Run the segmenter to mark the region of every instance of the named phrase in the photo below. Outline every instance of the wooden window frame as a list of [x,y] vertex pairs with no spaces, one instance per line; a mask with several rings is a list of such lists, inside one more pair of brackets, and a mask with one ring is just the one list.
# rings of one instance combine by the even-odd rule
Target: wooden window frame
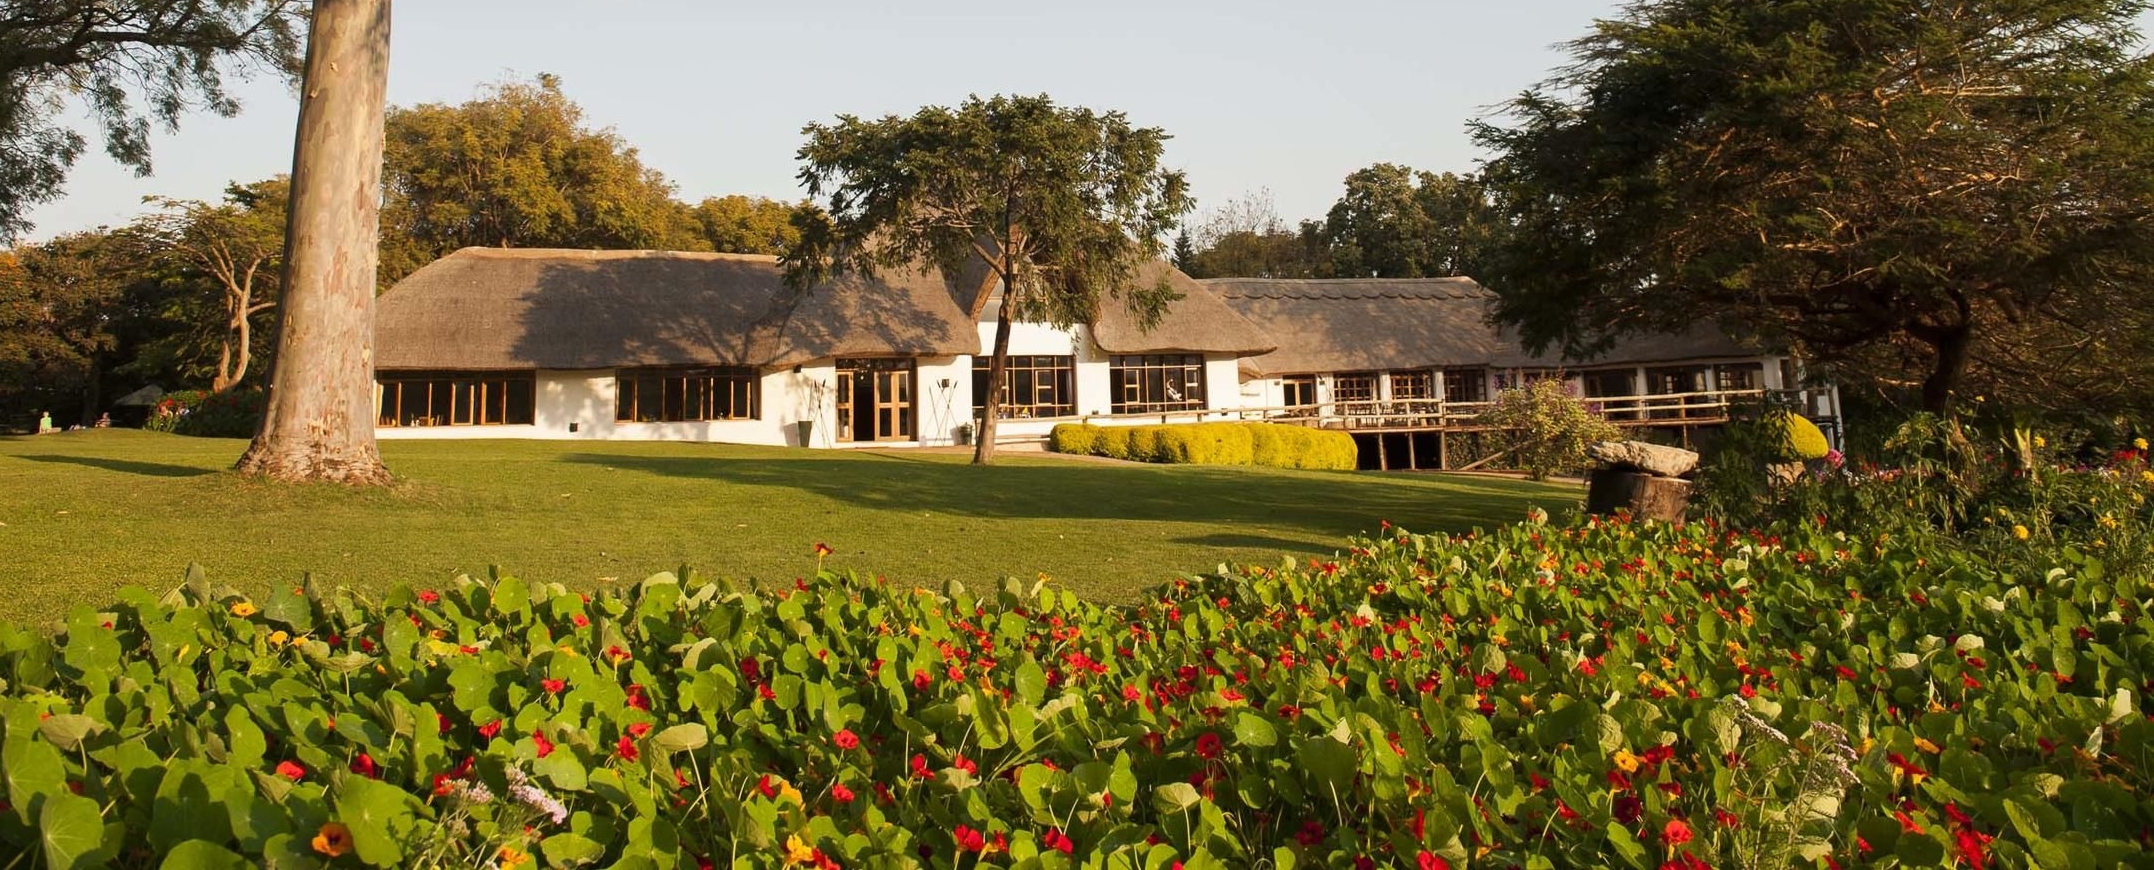
[[530,425],[535,423],[536,372],[410,371],[378,373],[376,381],[376,427],[381,428],[420,428],[424,427]]
[[1288,407],[1311,407],[1318,404],[1318,381],[1315,375],[1293,375],[1281,377],[1283,404]]
[[1482,403],[1489,401],[1489,371],[1485,368],[1456,368],[1444,370],[1444,400],[1448,403]]
[[626,367],[615,371],[616,423],[722,422],[760,419],[760,375],[754,368],[733,366]]
[[[1377,400],[1378,373],[1373,372],[1347,372],[1333,375],[1332,402],[1337,403],[1356,403],[1373,402]],[[1356,385],[1350,388],[1349,384]]]
[[[1005,370],[1005,401],[998,409],[1001,419],[1027,419],[1076,417],[1075,379],[1076,367],[1074,355],[1012,355]],[[975,357],[973,404],[972,413],[975,420],[983,418],[991,360]],[[1030,381],[1029,397],[1021,394],[1019,381]]]
[[1386,374],[1391,389],[1389,395],[1392,400],[1406,401],[1425,400],[1434,398],[1434,377],[1432,372],[1424,370],[1393,372]]
[[[1110,382],[1113,388],[1111,413],[1126,414],[1206,410],[1208,385],[1205,360],[1201,355],[1189,354],[1114,355],[1110,361]],[[1182,388],[1184,395],[1179,399],[1169,399],[1166,394],[1170,381]]]

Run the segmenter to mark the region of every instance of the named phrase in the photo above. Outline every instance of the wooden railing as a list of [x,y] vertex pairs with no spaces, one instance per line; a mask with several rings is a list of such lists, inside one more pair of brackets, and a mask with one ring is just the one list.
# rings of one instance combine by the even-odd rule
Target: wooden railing
[[[1473,431],[1494,428],[1483,419],[1494,402],[1455,402],[1433,399],[1405,399],[1399,400],[1334,402],[1308,405],[1163,411],[1138,413],[1081,415],[1050,420],[1035,417],[1031,422],[1140,423],[1166,424],[1220,421],[1269,421],[1357,431]],[[1689,426],[1725,422],[1735,408],[1763,404],[1793,408],[1810,417],[1838,418],[1838,408],[1831,390],[1760,390],[1756,389],[1584,398],[1585,405],[1618,425]]]

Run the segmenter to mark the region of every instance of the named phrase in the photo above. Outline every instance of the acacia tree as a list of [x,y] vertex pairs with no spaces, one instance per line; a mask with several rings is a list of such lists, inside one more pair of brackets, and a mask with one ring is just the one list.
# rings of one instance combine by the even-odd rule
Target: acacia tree
[[1132,127],[1123,113],[1057,107],[1048,96],[971,98],[955,108],[928,107],[909,118],[890,116],[872,122],[841,115],[835,125],[807,125],[800,178],[812,200],[821,200],[824,209],[803,215],[803,240],[785,259],[787,279],[797,289],[848,271],[938,266],[953,275],[974,258],[986,263],[1003,288],[974,462],[991,463],[1014,319],[1066,327],[1093,321],[1104,299],[1119,299],[1142,324],[1155,324],[1174,294],[1164,277],[1149,286],[1136,283],[1138,268],[1164,254],[1163,238],[1192,206],[1184,175],[1159,165],[1167,135],[1161,129]]
[[391,14],[391,0],[316,0],[309,40],[294,157],[283,280],[285,295],[268,401],[258,434],[237,463],[237,471],[278,480],[384,484],[391,480],[376,447],[372,339],[380,222],[379,210]]
[[216,332],[217,358],[211,389],[219,392],[240,383],[247,374],[252,360],[255,317],[276,308],[277,272],[281,266],[287,215],[288,182],[280,178],[245,186],[233,185],[225,203],[213,205],[199,201],[152,198],[163,210],[143,219],[137,226],[157,250],[213,281],[219,289],[221,321]]
[[297,34],[305,19],[304,0],[8,0],[0,10],[0,241],[30,228],[24,212],[59,195],[67,174],[84,149],[84,137],[64,121],[68,100],[83,99],[100,127],[108,154],[120,163],[146,175],[151,167],[149,136],[152,120],[172,130],[184,113],[199,108],[230,116],[240,108],[222,87],[225,73],[265,68],[296,73]]
[[1570,45],[1575,64],[1509,104],[1507,123],[1475,125],[1475,138],[1494,153],[1483,173],[1501,213],[1501,237],[1481,278],[1502,297],[1497,311],[1537,350],[1553,344],[1584,357],[1623,333],[1680,328],[1709,315],[1851,373],[1882,364],[1885,379],[1919,385],[1924,408],[1947,410],[1984,344],[2054,334],[2048,325],[2087,319],[2092,293],[2122,304],[2154,250],[2154,70],[2136,51],[2141,0],[2006,0],[1953,4],[1912,0],[1640,0]]
[[[1196,278],[1237,277],[1295,278],[1316,277],[1321,262],[1326,256],[1317,231],[1305,224],[1304,231],[1298,232],[1277,215],[1269,189],[1249,193],[1208,210],[1197,224],[1193,239],[1186,233],[1177,237],[1176,266]],[[1186,254],[1178,248],[1186,239],[1191,245]]]

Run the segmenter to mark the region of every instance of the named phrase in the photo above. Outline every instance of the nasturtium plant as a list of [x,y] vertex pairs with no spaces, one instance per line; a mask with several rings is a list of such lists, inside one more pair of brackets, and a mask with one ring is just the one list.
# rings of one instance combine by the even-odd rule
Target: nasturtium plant
[[[392,590],[377,600],[301,584],[250,597],[193,573],[167,596],[126,590],[108,608],[76,610],[56,635],[0,625],[0,850],[25,867],[1249,867],[1565,867],[2148,866],[2150,775],[2148,577],[2112,568],[2104,551],[2027,541],[2018,560],[1924,538],[1807,524],[1760,531],[1541,518],[1457,537],[1385,529],[1329,558],[1221,570],[1164,584],[1129,604],[1100,605],[1043,582],[931,589],[827,571],[774,591],[672,573],[588,593],[503,576]],[[2118,522],[2148,526],[2144,507]]]

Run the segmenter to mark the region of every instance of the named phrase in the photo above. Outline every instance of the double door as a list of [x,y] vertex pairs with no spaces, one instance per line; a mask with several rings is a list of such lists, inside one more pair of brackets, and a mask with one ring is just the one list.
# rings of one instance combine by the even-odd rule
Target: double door
[[915,367],[913,361],[898,359],[851,359],[837,361],[837,420],[839,441],[916,441]]

